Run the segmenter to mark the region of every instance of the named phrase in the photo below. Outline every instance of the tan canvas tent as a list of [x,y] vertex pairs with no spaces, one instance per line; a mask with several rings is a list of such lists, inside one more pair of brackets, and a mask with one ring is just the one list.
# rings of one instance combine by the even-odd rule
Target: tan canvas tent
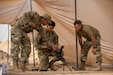
[[[15,21],[15,19],[22,15],[24,13],[28,11],[31,11],[31,6],[33,11],[37,11],[40,15],[42,15],[46,13],[49,14],[56,23],[57,25],[55,28],[55,30],[59,36],[60,47],[62,45],[66,46],[65,47],[64,49],[65,55],[66,56],[64,56],[67,61],[71,63],[75,63],[76,61],[76,51],[75,32],[73,27],[73,23],[75,19],[75,0],[31,0],[32,1],[32,5],[29,0],[0,0],[0,24],[8,24],[12,25]],[[99,30],[102,37],[101,44],[102,44],[101,48],[102,46],[103,63],[113,64],[113,39],[112,41],[113,35],[112,36],[113,30],[113,0],[76,0],[76,8],[77,13],[76,14],[77,19],[79,19],[83,21],[83,23],[88,24],[93,26]],[[95,57],[90,50],[88,57],[87,63],[95,63]],[[78,43],[79,56],[80,58],[80,48]],[[0,48],[2,49],[2,45]]]

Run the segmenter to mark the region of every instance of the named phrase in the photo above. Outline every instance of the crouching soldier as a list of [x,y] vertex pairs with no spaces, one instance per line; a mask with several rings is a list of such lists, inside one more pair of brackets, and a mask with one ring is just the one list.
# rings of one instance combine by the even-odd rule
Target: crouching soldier
[[54,30],[53,30],[55,26],[55,22],[53,21],[52,20],[50,24],[49,22],[49,26],[48,24],[46,28],[43,28],[43,33],[41,34],[37,34],[35,38],[35,46],[38,51],[39,61],[40,61],[39,68],[40,71],[47,71],[49,67],[53,70],[54,70],[53,65],[54,62],[58,60],[56,57],[56,55],[53,60],[49,63],[49,56],[52,52],[53,53],[58,50],[58,36]]

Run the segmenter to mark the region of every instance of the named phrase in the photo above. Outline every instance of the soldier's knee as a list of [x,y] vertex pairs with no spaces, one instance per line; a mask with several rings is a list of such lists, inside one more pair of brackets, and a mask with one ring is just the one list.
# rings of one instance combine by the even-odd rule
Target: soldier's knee
[[80,61],[85,62],[87,58],[87,57],[83,55],[85,54],[81,54],[81,58]]

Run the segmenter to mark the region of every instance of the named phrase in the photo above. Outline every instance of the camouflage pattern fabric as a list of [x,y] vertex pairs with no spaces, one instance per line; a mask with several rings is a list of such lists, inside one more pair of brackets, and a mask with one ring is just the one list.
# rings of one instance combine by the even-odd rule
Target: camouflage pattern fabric
[[21,57],[20,60],[23,61],[27,61],[31,52],[31,45],[30,40],[28,36],[24,31],[23,33],[23,30],[15,27],[11,29],[11,55],[13,60],[18,59],[19,59],[19,53],[21,52],[21,56],[20,54]]
[[[86,40],[83,44],[82,46],[85,52],[83,53],[85,54],[81,54],[81,59],[79,59],[83,62],[86,61],[88,52],[92,45],[91,41]],[[102,58],[100,44],[100,38],[99,36],[96,40],[97,51],[96,52],[96,59],[97,61],[95,62],[99,62],[102,63]]]
[[33,28],[31,27],[31,23],[37,23],[35,24],[40,25],[39,22],[40,17],[37,12],[33,11],[34,12],[28,12],[24,13],[24,15],[18,18],[13,26],[11,30],[11,55],[13,60],[17,59],[15,60],[19,59],[19,53],[22,53],[20,54],[21,58],[20,60],[23,61],[27,61],[31,52],[31,45],[30,40],[27,34],[28,33],[33,31]]
[[[39,69],[42,70],[47,70],[49,66],[49,55],[51,54],[52,50],[42,49],[42,46],[52,46],[57,45],[58,47],[58,35],[54,32],[50,34],[48,32],[47,33],[45,29],[43,29],[43,33],[44,31],[43,35],[37,34],[35,38],[35,46],[38,51],[39,61],[40,59]],[[54,56],[54,59],[56,59],[56,56]],[[53,54],[54,54],[54,53],[53,52]]]
[[38,24],[36,25],[40,25],[40,21],[39,23],[40,19],[40,17],[38,13],[34,11],[30,12],[23,13],[25,14],[23,16],[26,20],[27,18],[27,21],[33,22]]

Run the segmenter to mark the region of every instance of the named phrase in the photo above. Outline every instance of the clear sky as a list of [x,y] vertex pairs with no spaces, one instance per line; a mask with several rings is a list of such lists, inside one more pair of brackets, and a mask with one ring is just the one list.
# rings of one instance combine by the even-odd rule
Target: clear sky
[[10,34],[11,26],[6,24],[0,24],[0,42],[5,41],[7,41],[9,39],[10,41]]

